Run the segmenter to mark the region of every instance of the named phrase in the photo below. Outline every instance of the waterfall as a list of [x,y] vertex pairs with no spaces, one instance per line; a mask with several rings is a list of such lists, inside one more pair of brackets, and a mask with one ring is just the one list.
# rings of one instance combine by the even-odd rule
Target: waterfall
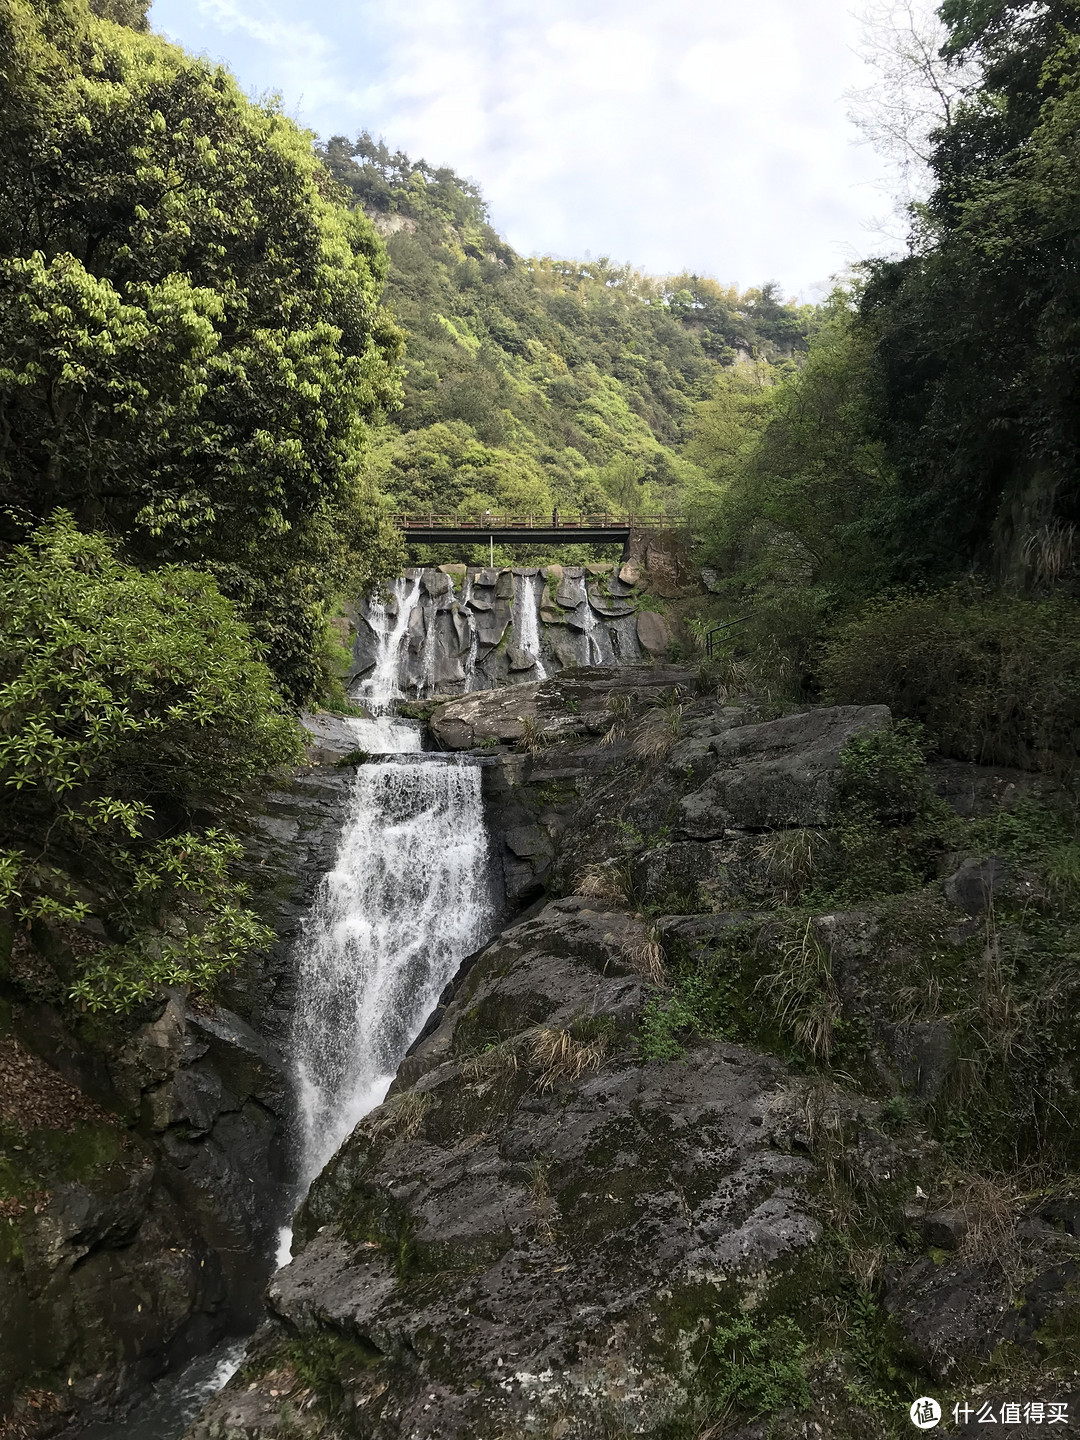
[[436,613],[437,599],[430,597],[427,606],[422,608],[426,623],[425,634],[421,653],[420,674],[416,689],[417,699],[422,699],[433,694],[436,687],[435,679],[437,650]]
[[[323,880],[301,941],[291,1050],[296,1068],[301,1136],[300,1182],[305,1190],[362,1116],[381,1101],[402,1058],[462,958],[483,944],[492,917],[487,842],[481,802],[479,767],[418,755],[414,761],[398,759],[359,766],[334,868]],[[410,730],[399,738],[412,749],[412,735]]]
[[541,657],[538,614],[539,606],[535,583],[536,577],[518,576],[513,607],[513,621],[516,644],[519,651],[535,658],[535,673],[538,679],[543,680],[548,676]]
[[584,634],[587,646],[585,664],[590,665],[598,665],[604,663],[603,649],[596,633],[600,628],[596,614],[593,610],[585,589],[584,616],[585,623]]
[[394,699],[404,698],[399,678],[404,643],[412,614],[419,601],[421,584],[419,577],[411,581],[405,576],[393,581],[392,590],[397,610],[392,616],[389,607],[376,598],[368,602],[368,620],[378,639],[377,658],[372,672],[353,689],[354,697],[376,714],[385,711]]
[[472,595],[473,577],[467,573],[464,584],[460,610],[466,617],[469,629],[470,647],[464,661],[465,675],[463,693],[469,693],[474,687],[476,676],[476,668],[478,649],[478,635],[476,625],[468,606]]

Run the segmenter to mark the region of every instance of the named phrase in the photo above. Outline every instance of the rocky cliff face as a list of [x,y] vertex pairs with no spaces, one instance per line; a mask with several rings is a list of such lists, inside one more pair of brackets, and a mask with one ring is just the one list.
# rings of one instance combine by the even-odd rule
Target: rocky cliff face
[[452,565],[408,571],[393,587],[388,603],[368,602],[357,613],[352,678],[361,699],[376,674],[382,687],[390,677],[398,694],[421,698],[538,681],[571,666],[633,665],[666,655],[672,639],[654,581],[633,561],[620,566],[597,564],[586,567],[551,565],[544,568],[487,569]]
[[[697,695],[689,674],[669,671],[570,670],[554,681],[448,702],[431,719],[440,743],[486,756],[486,785],[509,897],[524,909],[460,974],[402,1067],[388,1100],[361,1123],[317,1182],[298,1219],[295,1258],[269,1285],[269,1314],[242,1372],[193,1425],[188,1440],[508,1440],[611,1437],[886,1437],[903,1425],[912,1394],[987,1396],[1008,1363],[1034,1396],[1066,1396],[1076,1355],[1076,1205],[1059,1197],[1011,1205],[988,1179],[959,1175],[932,1122],[969,1082],[961,1008],[932,1011],[913,998],[926,976],[980,974],[988,905],[1023,904],[1023,881],[987,856],[944,853],[882,900],[824,909],[812,899],[855,821],[878,805],[872,833],[887,855],[907,855],[903,811],[880,789],[893,734],[883,707],[839,707],[777,717]],[[1015,800],[1024,778],[951,765],[927,773],[931,789],[968,814]]]
[[0,983],[0,1418],[0,1435],[50,1434],[73,1416],[103,1414],[127,1403],[167,1365],[209,1348],[220,1336],[249,1326],[259,1312],[276,1228],[288,1214],[290,1085],[280,1045],[290,1005],[288,951],[311,892],[333,857],[347,776],[328,767],[265,796],[250,814],[246,864],[255,904],[280,937],[273,951],[231,979],[217,1007],[193,1007],[181,991],[165,991],[132,1014],[108,1019],[77,1013],[66,1003],[65,954],[52,957],[17,941]]

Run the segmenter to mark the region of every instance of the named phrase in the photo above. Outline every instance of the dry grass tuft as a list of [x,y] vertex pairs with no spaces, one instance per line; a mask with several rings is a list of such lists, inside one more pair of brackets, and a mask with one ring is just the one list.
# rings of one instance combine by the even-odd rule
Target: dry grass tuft
[[549,1164],[541,1159],[535,1159],[529,1165],[529,1188],[533,1206],[537,1213],[536,1232],[542,1243],[548,1245],[555,1243],[556,1237],[554,1226],[556,1206],[549,1187]]
[[628,945],[623,948],[623,956],[636,972],[646,977],[652,983],[660,987],[666,980],[666,974],[664,953],[652,928],[647,927],[645,941],[639,946]]
[[1073,565],[1080,547],[1080,535],[1075,524],[1063,522],[1059,520],[1041,527],[1028,536],[1023,548],[1024,557],[1038,583],[1053,586]]
[[606,715],[609,726],[599,741],[602,746],[610,746],[627,734],[633,706],[632,697],[627,694],[618,694],[613,696],[609,696]]
[[830,847],[827,837],[819,830],[808,828],[797,828],[775,832],[759,843],[756,849],[757,857],[763,862],[771,882],[782,890],[784,902],[791,903],[810,884],[824,854]]
[[673,747],[682,733],[683,723],[683,707],[676,689],[663,705],[656,706],[649,710],[636,727],[631,746],[632,753],[651,762],[664,758]]
[[369,1128],[373,1135],[410,1139],[419,1132],[430,1101],[430,1095],[426,1092],[413,1091],[404,1092],[386,1102],[373,1113]]
[[831,960],[827,950],[814,931],[812,920],[808,920],[801,935],[782,945],[779,968],[759,982],[771,993],[780,1025],[791,1033],[817,1059],[828,1060],[832,1045],[833,1031],[841,1012],[840,998],[832,972]]
[[965,1221],[966,1229],[958,1251],[959,1258],[967,1263],[991,1264],[1000,1269],[1011,1289],[1021,1282],[1024,1270],[1022,1251],[1016,1230],[1016,1220],[1024,1207],[1024,1199],[1015,1177],[995,1177],[987,1174],[959,1173],[950,1178],[947,1201],[943,1207],[958,1212]]
[[575,883],[574,894],[584,897],[597,899],[624,905],[630,903],[632,888],[624,866],[617,862],[607,861],[593,863],[580,873]]
[[555,734],[541,724],[539,720],[531,716],[523,716],[522,721],[522,734],[518,744],[519,748],[529,755],[536,755],[540,753],[557,738]]
[[542,1068],[539,1087],[542,1092],[551,1091],[561,1081],[575,1082],[586,1073],[599,1070],[608,1054],[608,1036],[602,1033],[586,1040],[575,1038],[569,1030],[549,1027],[540,1027],[531,1033],[530,1052],[532,1062]]

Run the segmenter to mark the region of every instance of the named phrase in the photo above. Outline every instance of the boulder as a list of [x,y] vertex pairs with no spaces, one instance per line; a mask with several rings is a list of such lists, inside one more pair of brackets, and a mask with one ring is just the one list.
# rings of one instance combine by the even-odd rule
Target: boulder
[[585,586],[580,576],[573,576],[567,569],[557,586],[555,597],[557,604],[566,609],[573,609],[582,604],[586,598]]
[[842,747],[853,735],[884,726],[890,717],[886,706],[825,707],[759,724],[724,730],[710,740],[708,748],[716,768],[704,785],[679,801],[677,825],[685,838],[706,839],[719,837],[729,828],[759,829],[827,824],[834,813]]
[[447,595],[453,591],[453,580],[450,574],[440,570],[423,569],[422,578],[423,588],[429,596],[433,598]]
[[636,626],[637,638],[642,647],[652,655],[664,655],[670,647],[670,637],[666,622],[663,616],[653,611],[643,610],[637,613]]
[[599,615],[607,617],[619,617],[633,614],[633,607],[621,601],[605,595],[596,584],[588,585],[588,599],[593,608]]
[[349,723],[348,718],[324,712],[313,713],[305,712],[300,715],[301,724],[310,738],[307,742],[306,751],[309,760],[316,765],[332,765],[358,750],[357,732]]
[[982,860],[967,858],[955,872],[944,881],[944,890],[949,900],[972,917],[981,915],[990,907],[995,895],[1011,877],[1007,862],[1000,857],[990,857]]
[[512,618],[512,607],[507,599],[497,599],[489,611],[481,611],[475,616],[474,626],[479,644],[489,650],[500,644]]

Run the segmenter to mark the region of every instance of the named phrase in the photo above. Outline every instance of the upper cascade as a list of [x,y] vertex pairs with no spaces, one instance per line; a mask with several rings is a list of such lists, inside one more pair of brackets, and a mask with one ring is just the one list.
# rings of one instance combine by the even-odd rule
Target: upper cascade
[[548,678],[565,668],[586,665],[633,665],[665,655],[670,639],[661,615],[641,608],[641,582],[636,564],[494,568],[453,565],[410,569],[392,583],[388,594],[365,601],[359,609],[350,683],[352,695],[374,713],[381,713],[398,701],[464,693]]

